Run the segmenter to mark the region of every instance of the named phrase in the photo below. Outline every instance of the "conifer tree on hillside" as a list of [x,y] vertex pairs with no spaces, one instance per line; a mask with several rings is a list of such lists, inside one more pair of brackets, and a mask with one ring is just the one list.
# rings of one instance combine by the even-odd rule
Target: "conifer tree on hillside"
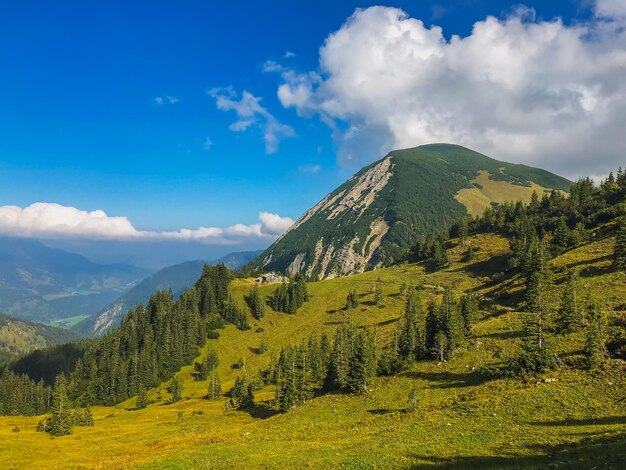
[[67,394],[67,383],[65,378],[62,374],[57,377],[54,391],[51,411],[51,415],[47,420],[47,429],[50,434],[57,436],[67,435],[72,433],[73,425],[73,419],[71,411],[71,404]]
[[182,400],[183,385],[177,374],[172,380],[169,385],[167,389],[171,396],[169,401],[172,403]]
[[464,322],[458,305],[454,299],[454,294],[451,287],[447,287],[444,293],[441,306],[441,315],[442,329],[446,336],[446,349],[445,358],[451,357],[454,351],[464,343]]
[[375,283],[374,288],[373,295],[374,297],[373,302],[374,300],[374,305],[379,306],[381,306],[383,297],[382,294],[382,283],[380,277],[378,277]]
[[147,407],[148,405],[148,397],[146,389],[142,382],[140,383],[137,396],[136,403],[136,408],[139,409],[143,409]]
[[221,385],[219,377],[215,369],[213,369],[210,374],[209,378],[207,398],[210,400],[214,400],[220,397],[222,392],[221,389]]
[[265,298],[261,297],[259,290],[257,285],[255,284],[248,295],[246,297],[246,301],[251,310],[253,317],[258,320],[261,320],[265,314]]
[[626,272],[626,217],[619,218],[617,221],[618,226],[614,248],[613,261],[616,268]]
[[231,391],[231,395],[237,409],[242,410],[250,410],[254,405],[254,401],[253,388],[248,377],[241,375],[236,378],[235,383]]
[[371,381],[375,375],[376,371],[376,357],[375,340],[374,336],[370,331],[366,331],[360,332],[356,335],[353,350],[349,362],[347,382],[347,390],[352,393],[360,394],[368,391]]
[[586,338],[584,352],[588,366],[591,370],[597,368],[604,363],[608,355],[606,347],[607,337],[607,319],[606,315],[590,297],[587,301],[586,311],[589,324],[586,331]]
[[351,290],[348,294],[346,300],[346,304],[345,309],[347,310],[351,310],[357,308],[359,304],[358,296],[356,292],[357,291]]
[[423,356],[425,351],[423,321],[424,316],[422,310],[421,299],[418,292],[413,288],[407,297],[405,305],[404,317],[399,330],[397,341],[397,349],[399,354],[403,357],[412,360],[418,359]]
[[474,321],[475,322],[478,315],[479,305],[478,299],[475,295],[471,294],[464,294],[460,300],[460,311],[463,321],[464,329],[464,333],[467,337],[472,334],[472,329]]

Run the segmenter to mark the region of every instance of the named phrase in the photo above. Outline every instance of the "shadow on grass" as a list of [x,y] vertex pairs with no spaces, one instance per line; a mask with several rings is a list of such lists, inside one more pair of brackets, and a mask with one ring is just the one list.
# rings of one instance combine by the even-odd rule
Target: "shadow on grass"
[[409,456],[426,463],[414,465],[410,468],[475,469],[541,469],[552,468],[575,469],[622,469],[626,460],[626,433],[610,438],[584,438],[576,443],[557,445],[535,445],[527,448],[531,455],[467,456],[469,457],[444,458],[414,454]]
[[505,340],[524,337],[523,331],[504,331],[502,332],[496,332],[487,334],[479,335],[472,336],[473,339],[494,339]]
[[578,426],[601,425],[607,425],[626,424],[626,416],[613,416],[609,417],[577,419],[571,418],[559,421],[531,422],[530,424],[537,426]]
[[431,388],[438,388],[442,389],[453,388],[463,388],[478,385],[486,381],[486,377],[478,372],[470,372],[461,374],[457,374],[448,372],[431,372],[427,373],[410,371],[399,374],[405,377],[424,380],[435,383],[431,385]]
[[399,413],[406,414],[414,411],[414,409],[410,408],[399,408],[395,409],[387,408],[381,408],[377,409],[373,409],[367,410],[367,412],[373,415],[383,415]]
[[281,413],[280,411],[272,408],[267,404],[263,402],[259,403],[255,403],[254,406],[246,410],[253,418],[262,419],[267,419],[272,417]]
[[613,265],[609,264],[604,266],[597,266],[593,265],[580,270],[580,277],[593,277],[611,273],[612,272],[616,271],[616,269]]
[[473,263],[464,267],[453,270],[455,272],[467,272],[473,277],[494,275],[495,273],[506,272],[508,256],[506,255],[497,255],[486,260]]
[[376,326],[385,326],[399,321],[402,317],[396,317],[398,318],[394,318],[387,320],[381,321],[376,323]]

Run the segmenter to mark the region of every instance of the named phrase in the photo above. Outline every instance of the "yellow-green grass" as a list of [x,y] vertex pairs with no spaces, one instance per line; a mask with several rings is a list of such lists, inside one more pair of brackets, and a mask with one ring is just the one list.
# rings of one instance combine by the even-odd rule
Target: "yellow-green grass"
[[[55,438],[34,431],[39,417],[0,417],[0,468],[122,468],[138,466],[149,468],[367,468],[408,467],[422,465],[483,468],[518,467],[544,468],[551,463],[568,468],[589,468],[609,462],[617,469],[626,455],[626,418],[624,412],[626,385],[616,363],[609,371],[593,374],[568,367],[531,380],[487,380],[478,372],[483,365],[499,362],[517,351],[523,315],[503,299],[520,288],[519,280],[490,283],[499,256],[508,250],[507,240],[494,235],[472,237],[470,241],[478,250],[476,258],[468,263],[459,262],[464,246],[452,249],[453,266],[441,272],[428,273],[422,265],[403,265],[353,276],[308,284],[312,298],[295,316],[269,311],[261,321],[251,320],[252,329],[242,332],[229,325],[216,340],[208,340],[201,357],[209,346],[217,349],[221,361],[219,371],[224,391],[229,390],[239,371],[230,367],[243,357],[250,372],[268,366],[270,354],[289,342],[295,343],[313,333],[332,332],[337,324],[350,320],[359,325],[372,325],[383,342],[390,335],[402,313],[403,298],[398,295],[401,283],[424,286],[424,301],[450,284],[458,291],[475,291],[493,300],[493,306],[479,322],[465,346],[447,363],[420,362],[398,376],[377,378],[370,393],[360,397],[336,394],[318,397],[287,414],[278,414],[266,404],[274,397],[271,385],[254,394],[259,405],[250,413],[224,410],[226,400],[205,401],[207,383],[193,381],[191,365],[178,373],[184,384],[183,401],[167,406],[166,384],[149,392],[154,403],[144,410],[133,410],[134,398],[116,407],[96,407],[94,428],[75,428],[74,435]],[[558,283],[565,267],[575,264],[598,298],[607,293],[613,306],[626,294],[623,278],[606,267],[612,241],[606,238],[564,254],[553,261]],[[556,351],[570,364],[576,364],[585,338],[579,333],[555,340]],[[342,309],[351,288],[361,295],[361,305],[351,313]],[[382,309],[370,304],[376,279],[381,278],[384,297]],[[241,300],[253,281],[240,279],[232,284],[232,293]],[[416,409],[409,410],[407,396],[414,387],[419,397]],[[265,337],[271,351],[260,355],[254,351]],[[276,286],[262,286],[260,291],[269,295]],[[11,432],[16,425],[21,431]]]
[[481,171],[479,174],[472,182],[480,186],[478,187],[460,189],[455,196],[456,200],[464,205],[471,216],[478,216],[482,215],[485,209],[491,207],[492,203],[503,203],[509,201],[521,201],[528,204],[534,191],[540,198],[550,190],[532,182],[529,187],[491,179],[487,171]]

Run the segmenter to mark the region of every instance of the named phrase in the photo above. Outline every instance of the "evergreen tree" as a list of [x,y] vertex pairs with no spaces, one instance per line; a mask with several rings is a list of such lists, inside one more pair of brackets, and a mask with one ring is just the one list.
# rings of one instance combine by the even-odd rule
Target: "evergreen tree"
[[183,385],[181,381],[179,380],[178,375],[175,375],[168,387],[168,392],[171,396],[169,402],[172,403],[182,400]]
[[237,409],[242,410],[250,410],[254,405],[254,401],[253,388],[247,376],[238,376],[235,381],[235,383],[231,391],[231,395]]
[[346,386],[349,392],[358,394],[367,392],[372,379],[376,371],[376,354],[374,337],[370,331],[366,331],[356,334],[354,345],[349,361],[348,374]]
[[207,399],[214,400],[220,397],[222,392],[221,389],[221,385],[219,377],[215,369],[213,369],[210,374],[209,378]]
[[396,349],[401,356],[410,360],[414,360],[422,357],[425,351],[423,328],[422,324],[423,320],[421,302],[419,294],[416,290],[412,290],[407,297],[405,305],[404,317],[398,334],[397,345],[392,345]]
[[260,296],[259,290],[257,285],[255,284],[250,292],[248,296],[246,296],[246,301],[251,310],[253,317],[258,320],[261,320],[265,314],[265,299]]
[[626,272],[626,218],[623,217],[617,220],[617,227],[618,225],[614,249],[613,258],[614,266],[622,271]]
[[446,346],[445,359],[451,357],[455,349],[462,345],[464,341],[464,322],[459,308],[454,299],[453,291],[451,287],[447,287],[444,293],[441,306],[441,328],[446,336]]
[[472,327],[478,315],[479,305],[478,299],[475,295],[471,294],[464,294],[460,300],[460,311],[463,321],[464,329],[464,333],[467,337],[472,334]]
[[356,331],[353,325],[343,325],[336,330],[325,384],[326,389],[343,389],[347,388],[350,365],[350,360],[352,356]]
[[148,401],[148,397],[146,389],[142,382],[141,384],[140,382],[136,401],[136,408],[139,409],[143,409],[147,407],[149,402]]
[[351,290],[348,294],[346,300],[346,304],[345,309],[347,310],[351,310],[357,308],[359,304],[358,296],[356,292],[357,291]]
[[378,277],[375,284],[374,289],[373,295],[374,297],[374,305],[379,306],[381,306],[383,297],[382,294],[382,283],[380,277]]
[[588,299],[586,308],[589,325],[586,332],[586,338],[584,352],[588,366],[591,370],[597,368],[604,363],[608,355],[606,347],[607,335],[607,321],[606,314],[598,308],[597,304],[593,300]]
[[51,415],[47,420],[47,428],[49,433],[55,436],[60,436],[70,434],[72,433],[73,424],[73,420],[70,401],[67,394],[67,384],[64,375],[59,375],[57,378],[54,391],[51,411]]

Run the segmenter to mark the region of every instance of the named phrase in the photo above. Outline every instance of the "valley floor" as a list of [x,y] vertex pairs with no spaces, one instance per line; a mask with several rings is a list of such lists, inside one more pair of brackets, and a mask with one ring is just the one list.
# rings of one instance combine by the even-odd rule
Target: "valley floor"
[[[220,339],[207,341],[218,351],[221,362],[219,369],[224,391],[229,390],[239,371],[231,367],[243,356],[250,371],[268,367],[270,353],[255,353],[262,337],[276,353],[282,344],[297,342],[311,333],[332,332],[337,325],[350,319],[357,325],[372,325],[381,339],[389,338],[403,309],[403,298],[398,294],[401,283],[424,286],[425,296],[438,292],[440,286],[451,284],[460,291],[474,290],[494,302],[461,350],[449,362],[419,362],[398,376],[377,378],[370,393],[363,396],[332,394],[318,397],[286,414],[277,413],[268,403],[273,397],[272,386],[255,393],[256,406],[251,412],[225,411],[226,400],[206,401],[206,382],[194,382],[190,365],[179,372],[184,382],[183,401],[166,406],[166,385],[149,393],[154,403],[144,410],[134,410],[134,399],[114,407],[94,407],[95,427],[75,429],[73,435],[56,438],[35,431],[38,417],[0,417],[0,468],[266,468],[622,468],[626,458],[626,381],[622,362],[616,361],[607,370],[593,374],[576,368],[584,339],[578,333],[558,341],[559,354],[567,365],[547,375],[525,380],[487,380],[479,371],[482,366],[498,362],[516,352],[521,329],[521,317],[514,307],[520,284],[514,279],[497,282],[496,261],[507,249],[507,241],[491,234],[471,240],[479,250],[475,261],[460,263],[460,249],[453,253],[455,264],[443,272],[428,274],[422,265],[406,265],[308,285],[313,298],[294,316],[270,312],[245,333],[230,326],[220,332]],[[585,280],[595,294],[614,305],[626,297],[626,280],[606,268],[609,241],[599,240],[552,260],[555,271],[574,264],[591,274]],[[371,301],[372,285],[379,276],[383,284],[384,308],[375,307]],[[361,304],[354,313],[342,310],[347,294],[353,288],[361,295]],[[248,291],[252,281],[240,280],[231,287],[240,296]],[[409,406],[408,394],[414,388],[418,397],[416,408]],[[267,295],[274,287],[262,288]]]

